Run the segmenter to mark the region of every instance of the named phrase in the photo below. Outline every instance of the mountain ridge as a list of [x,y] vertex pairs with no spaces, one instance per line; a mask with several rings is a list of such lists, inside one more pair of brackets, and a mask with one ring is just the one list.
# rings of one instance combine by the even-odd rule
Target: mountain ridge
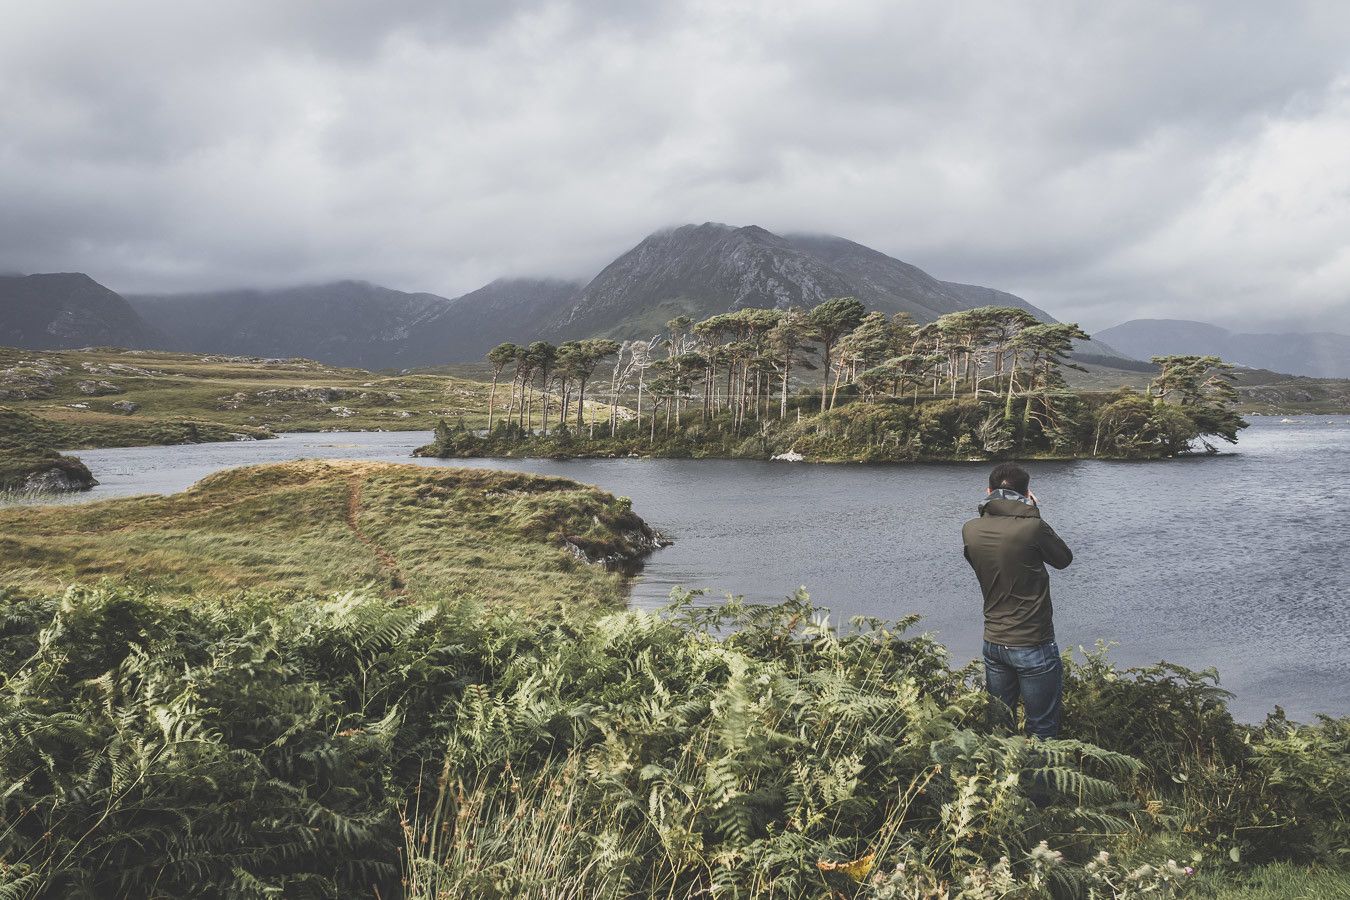
[[[939,279],[920,268],[846,238],[824,234],[777,234],[757,225],[736,226],[707,222],[657,230],[609,263],[588,282],[551,278],[502,278],[453,299],[426,292],[403,292],[364,281],[346,280],[274,289],[237,289],[187,293],[127,295],[123,303],[155,333],[159,348],[181,351],[269,357],[305,356],[334,364],[374,369],[401,368],[480,360],[486,351],[501,341],[564,340],[591,337],[644,338],[662,331],[667,321],[682,314],[697,318],[748,307],[810,307],[834,296],[856,296],[871,310],[909,314],[918,322],[929,322],[943,314],[990,304],[1020,307],[1044,321],[1056,321],[1046,311],[1007,291]],[[1098,359],[1123,358],[1111,348],[1084,343],[1079,352]],[[4,308],[0,305],[0,343],[12,342]]]
[[[363,281],[347,280],[278,289],[244,289],[195,293],[129,295],[128,300],[147,319],[158,322],[172,343],[164,349],[260,356],[304,356],[336,364],[367,368],[413,367],[444,362],[449,354],[465,359],[480,357],[482,348],[503,340],[524,339],[552,309],[540,314],[539,305],[575,291],[578,284],[555,279],[500,279],[455,299],[425,292],[404,292]],[[493,314],[491,333],[485,333],[485,308]],[[518,302],[503,302],[506,296]]]
[[1098,332],[1093,336],[1109,343],[1127,354],[1145,359],[1155,356],[1181,354],[1216,355],[1241,366],[1303,376],[1326,378],[1350,378],[1350,336],[1329,332],[1310,333],[1292,332],[1266,333],[1240,333],[1209,323],[1180,319],[1134,319]]
[[165,336],[145,321],[123,297],[83,273],[66,272],[23,275],[0,275],[0,311],[5,342],[31,349],[68,349],[96,345],[114,345],[137,349],[145,349],[163,341]]
[[[749,307],[813,306],[833,296],[856,296],[870,308],[889,313],[906,312],[922,323],[971,306],[961,295],[920,268],[848,239],[826,234],[775,234],[760,226],[734,226],[709,221],[699,225],[684,225],[655,231],[606,266],[583,290],[571,308],[561,315],[551,331],[564,338],[601,334],[617,337],[636,337],[653,324],[644,313],[657,307],[698,317]],[[1049,320],[1048,314],[1017,296],[1000,292],[1008,302]]]

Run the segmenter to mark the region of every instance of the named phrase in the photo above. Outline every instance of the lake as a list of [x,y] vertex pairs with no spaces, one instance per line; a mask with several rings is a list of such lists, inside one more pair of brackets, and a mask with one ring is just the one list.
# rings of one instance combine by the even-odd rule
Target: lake
[[[1255,418],[1236,451],[1213,457],[1144,463],[1084,461],[1029,464],[1044,515],[1076,553],[1073,566],[1053,575],[1057,633],[1062,647],[1115,641],[1114,659],[1131,665],[1164,659],[1197,668],[1218,667],[1240,717],[1254,721],[1278,703],[1294,718],[1350,713],[1345,677],[1350,668],[1350,539],[1342,518],[1350,506],[1350,418],[1339,417]],[[79,451],[101,484],[91,492],[58,502],[79,502],[138,493],[177,491],[221,468],[306,457],[361,459],[502,468],[567,476],[632,498],[637,512],[676,542],[650,558],[631,589],[635,605],[658,606],[677,585],[774,602],[802,585],[842,623],[855,613],[894,619],[915,611],[962,664],[980,651],[981,611],[977,584],[961,553],[960,527],[981,498],[988,465],[826,466],[746,461],[623,460],[410,460],[410,449],[431,439],[428,432],[291,434],[274,441]]]

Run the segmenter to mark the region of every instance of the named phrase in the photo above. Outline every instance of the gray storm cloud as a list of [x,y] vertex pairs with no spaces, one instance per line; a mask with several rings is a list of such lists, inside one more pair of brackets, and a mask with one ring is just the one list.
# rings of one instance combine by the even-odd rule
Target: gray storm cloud
[[841,234],[925,267],[940,277],[1001,286],[1093,329],[1138,316],[1192,317],[1243,327],[1350,328],[1350,7],[1340,3],[1047,3],[747,2],[631,3],[429,2],[0,2],[0,271],[83,271],[126,292],[286,284],[349,276],[454,296],[502,274],[587,275],[657,226],[707,220]]

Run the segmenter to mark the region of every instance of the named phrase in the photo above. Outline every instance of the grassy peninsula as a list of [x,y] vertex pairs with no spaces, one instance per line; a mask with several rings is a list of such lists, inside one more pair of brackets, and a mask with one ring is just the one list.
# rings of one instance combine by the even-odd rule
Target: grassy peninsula
[[59,456],[57,450],[264,439],[289,431],[430,429],[443,418],[478,426],[486,423],[488,386],[466,380],[436,375],[391,375],[331,366],[304,359],[266,359],[102,348],[62,351],[38,351],[0,348],[0,492],[76,490],[92,485],[94,476],[76,458]]
[[[694,322],[682,316],[649,341],[589,340],[562,344],[501,345],[490,352],[493,394],[506,374],[506,413],[490,417],[487,432],[439,423],[434,442],[417,453],[430,456],[655,456],[807,459],[813,461],[894,462],[1032,457],[1164,458],[1232,441],[1246,424],[1235,411],[1234,367],[1211,355],[1156,357],[1156,373],[1145,387],[1086,392],[1069,389],[1065,372],[1082,369],[1071,357],[1075,342],[1087,337],[1075,324],[1041,324],[1024,309],[990,306],[944,316],[918,327],[906,317],[869,313],[853,298],[836,298],[809,310],[747,309]],[[603,421],[580,408],[588,389],[610,399]]]
[[32,416],[0,406],[0,495],[18,495],[88,489],[96,482],[85,465],[75,457],[60,454],[53,448],[60,445],[50,433],[46,423]]
[[[1293,375],[1243,367],[1234,367],[1232,385],[1238,393],[1232,407],[1241,414],[1279,415],[1337,415],[1350,414],[1350,379],[1329,378]],[[1131,372],[1095,363],[1087,363],[1081,371],[1072,370],[1065,375],[1070,387],[1076,390],[1090,392],[1112,391],[1125,385],[1144,392],[1156,372]]]
[[114,499],[90,504],[0,508],[0,545],[6,561],[0,584],[27,591],[58,592],[69,584],[113,577],[164,597],[197,598],[261,588],[282,595],[307,596],[357,587],[409,602],[446,592],[484,603],[544,609],[561,602],[575,608],[613,607],[623,603],[620,577],[588,562],[637,557],[654,548],[657,538],[621,499],[567,480],[514,473],[344,461],[304,461],[229,470],[210,476],[181,494]]
[[472,426],[486,421],[486,386],[467,380],[435,375],[391,375],[333,366],[302,359],[271,359],[116,349],[37,351],[0,348],[0,403],[38,417],[63,430],[67,449],[169,443],[179,427],[195,423],[199,440],[231,440],[231,434],[262,438],[273,432],[376,429],[401,430],[430,429],[439,418],[461,419]]

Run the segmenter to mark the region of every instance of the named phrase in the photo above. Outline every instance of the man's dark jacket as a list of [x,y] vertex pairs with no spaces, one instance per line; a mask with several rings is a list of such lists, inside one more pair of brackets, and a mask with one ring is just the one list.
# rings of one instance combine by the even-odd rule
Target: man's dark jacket
[[984,595],[985,641],[1012,647],[1030,647],[1054,640],[1049,580],[1046,564],[1062,570],[1072,562],[1072,552],[1049,525],[1041,519],[1039,509],[1018,500],[995,498],[981,504],[979,517],[966,523],[963,528],[965,555],[978,577]]

